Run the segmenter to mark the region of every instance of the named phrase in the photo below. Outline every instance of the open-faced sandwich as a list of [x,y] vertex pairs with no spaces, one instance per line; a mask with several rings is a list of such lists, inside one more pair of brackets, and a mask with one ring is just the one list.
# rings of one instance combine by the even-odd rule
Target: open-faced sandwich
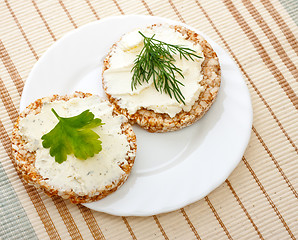
[[218,58],[216,54],[208,42],[202,37],[196,33],[182,26],[174,26],[161,24],[155,25],[144,28],[135,30],[126,34],[117,42],[112,47],[104,61],[104,66],[102,76],[103,87],[110,101],[115,107],[118,112],[127,116],[131,123],[136,123],[145,129],[152,132],[166,132],[180,129],[193,123],[202,117],[208,110],[216,98],[221,82],[221,73]]
[[26,108],[20,115],[15,125],[12,136],[12,149],[15,162],[24,179],[35,186],[44,190],[49,196],[58,195],[75,203],[84,203],[101,199],[115,191],[125,182],[131,171],[136,153],[136,137],[126,117],[114,111],[111,104],[97,96],[79,92],[74,94],[62,96],[55,95],[37,100]]

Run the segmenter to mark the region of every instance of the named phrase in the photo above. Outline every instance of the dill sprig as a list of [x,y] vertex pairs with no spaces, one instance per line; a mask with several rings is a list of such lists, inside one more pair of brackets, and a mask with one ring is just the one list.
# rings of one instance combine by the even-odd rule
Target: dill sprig
[[195,50],[178,45],[169,44],[154,38],[155,34],[151,37],[147,37],[139,31],[144,39],[144,46],[141,51],[137,56],[134,62],[134,65],[131,71],[133,72],[132,80],[131,85],[132,90],[136,89],[137,85],[142,85],[143,81],[148,83],[150,78],[152,77],[154,85],[157,91],[168,94],[171,98],[173,97],[180,103],[181,101],[184,105],[185,98],[180,90],[180,86],[184,86],[184,84],[176,79],[175,75],[179,75],[184,78],[182,70],[174,65],[175,60],[173,56],[175,54],[179,54],[180,60],[183,57],[188,60],[190,59],[194,62],[194,58],[203,58],[195,54]]

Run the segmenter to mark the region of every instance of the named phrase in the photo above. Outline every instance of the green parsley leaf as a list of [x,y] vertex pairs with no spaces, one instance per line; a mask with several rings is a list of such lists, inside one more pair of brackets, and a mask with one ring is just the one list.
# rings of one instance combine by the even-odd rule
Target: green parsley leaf
[[93,156],[98,153],[102,150],[101,142],[99,139],[98,141],[99,135],[90,129],[105,124],[98,118],[94,119],[94,115],[89,109],[76,116],[68,118],[64,118],[59,116],[52,107],[52,111],[59,120],[58,124],[48,133],[42,136],[42,144],[44,148],[50,148],[50,155],[55,158],[55,162],[61,163],[66,160],[68,155],[73,153],[75,157],[85,160],[86,159]]

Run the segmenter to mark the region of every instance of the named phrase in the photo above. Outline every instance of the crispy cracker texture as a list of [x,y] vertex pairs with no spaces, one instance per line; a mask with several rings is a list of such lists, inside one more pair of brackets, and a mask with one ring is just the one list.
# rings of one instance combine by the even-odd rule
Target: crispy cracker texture
[[[113,56],[113,51],[117,46],[118,42],[113,45],[104,61],[104,65],[102,75],[102,81],[103,87],[109,100],[115,107],[116,111],[126,116],[132,124],[136,123],[150,132],[165,132],[178,130],[192,124],[201,118],[209,109],[215,100],[219,90],[221,82],[221,69],[217,55],[207,41],[203,37],[192,31],[184,27],[175,25],[176,26],[168,26],[181,34],[188,40],[201,45],[203,54],[205,58],[202,64],[202,68],[201,72],[203,76],[203,79],[200,83],[204,88],[199,97],[192,106],[191,110],[187,112],[183,110],[178,113],[172,118],[167,113],[157,113],[152,110],[143,108],[140,109],[133,114],[130,114],[126,108],[121,108],[118,103],[118,99],[108,93],[104,77],[104,73],[110,66],[110,60]],[[154,24],[148,28],[150,29],[161,25]]]
[[[20,120],[25,117],[30,113],[37,114],[40,112],[44,103],[51,102],[58,100],[68,101],[72,98],[85,98],[93,95],[88,93],[77,92],[73,94],[61,96],[55,95],[37,100],[31,104],[20,114],[18,119],[15,124],[12,135],[12,150],[13,158],[16,164],[16,168],[21,174],[24,180],[28,183],[38,188],[42,189],[45,193],[51,197],[54,196],[60,196],[65,199],[69,199],[71,203],[77,204],[91,202],[99,200],[116,191],[127,179],[131,171],[135,158],[137,145],[136,144],[136,137],[130,124],[126,122],[121,125],[122,133],[126,135],[130,148],[126,155],[127,164],[122,164],[118,166],[125,172],[119,178],[111,184],[104,187],[104,189],[97,189],[85,195],[79,195],[72,190],[68,191],[57,189],[49,185],[44,177],[40,175],[35,166],[36,152],[29,152],[25,147],[26,142],[20,134],[19,127]],[[114,109],[113,114],[116,115],[120,115]]]

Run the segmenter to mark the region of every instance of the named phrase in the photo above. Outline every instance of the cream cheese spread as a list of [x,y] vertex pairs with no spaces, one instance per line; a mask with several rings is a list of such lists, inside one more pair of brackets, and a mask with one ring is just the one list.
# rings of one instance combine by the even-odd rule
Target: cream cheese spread
[[[28,142],[26,145],[26,149],[31,152],[36,151],[36,157],[35,166],[41,176],[42,175],[49,185],[61,191],[68,191],[72,190],[79,195],[84,195],[96,190],[103,190],[106,185],[110,185],[120,177],[125,172],[118,166],[122,163],[127,165],[126,156],[130,149],[126,135],[122,133],[121,124],[128,120],[123,116],[112,116],[112,108],[110,104],[96,96],[92,96],[85,98],[73,98],[68,101],[56,101],[48,103],[44,103],[40,113],[36,114],[29,114],[21,120],[19,125],[20,133],[24,140]],[[51,111],[52,107],[62,117],[68,117],[75,116],[88,109],[94,114],[96,118],[100,118],[104,124],[93,129],[99,136],[102,143],[102,151],[92,157],[85,160],[78,159],[72,155],[67,155],[67,160],[60,164],[56,162],[54,158],[50,156],[49,149],[43,148],[41,137],[53,129],[58,122],[58,120]]]
[[[110,67],[103,73],[103,77],[106,88],[106,92],[116,98],[120,107],[128,110],[131,115],[142,107],[148,109],[152,110],[158,113],[166,113],[171,117],[173,117],[182,110],[190,111],[194,103],[199,97],[200,93],[205,89],[199,84],[203,77],[201,73],[201,66],[204,59],[201,46],[187,39],[182,34],[166,26],[163,25],[151,28],[137,29],[123,36],[120,40],[117,45],[112,51],[110,61]],[[167,94],[158,92],[155,88],[151,78],[148,83],[139,84],[136,89],[132,90],[131,83],[133,73],[131,71],[137,56],[143,47],[143,38],[137,31],[141,31],[145,36],[150,37],[154,35],[154,38],[170,44],[182,45],[191,49],[195,50],[197,55],[203,58],[195,58],[195,61],[185,59],[185,58],[180,59],[179,55],[174,55],[175,61],[175,66],[181,69],[184,76],[176,75],[176,79],[185,85],[180,87],[181,91],[185,99],[185,105],[177,102],[175,98],[171,98]]]

